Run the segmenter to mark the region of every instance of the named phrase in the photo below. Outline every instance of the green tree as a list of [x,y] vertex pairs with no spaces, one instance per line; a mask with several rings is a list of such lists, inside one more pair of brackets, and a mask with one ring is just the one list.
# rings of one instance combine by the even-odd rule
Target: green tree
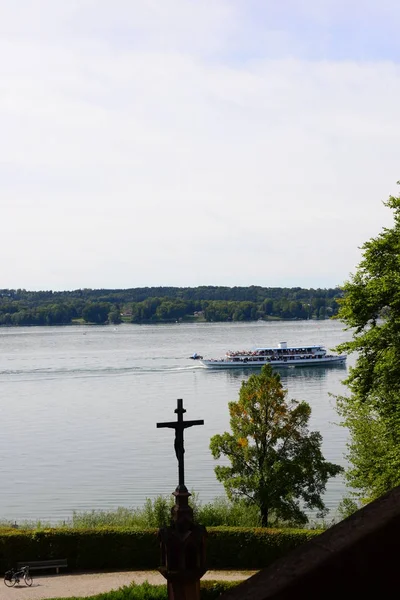
[[107,303],[95,303],[88,302],[84,307],[82,311],[82,316],[85,321],[98,324],[104,324],[108,320],[109,306]]
[[218,459],[223,455],[229,459],[231,466],[216,466],[215,471],[217,478],[224,486],[230,500],[245,498],[259,507],[263,526],[267,526],[271,517],[303,524],[308,520],[303,508],[317,509],[322,517],[327,511],[321,497],[328,479],[342,471],[342,467],[326,461],[321,452],[322,437],[319,432],[309,432],[308,424],[312,408],[306,403],[287,399],[287,390],[283,389],[279,375],[266,364],[259,375],[253,373],[246,382],[242,382],[238,401],[229,403],[231,433],[212,436],[210,446],[214,458]]
[[108,314],[108,319],[109,323],[116,324],[120,324],[122,321],[120,310],[118,308],[114,307]]
[[357,353],[357,359],[346,382],[351,395],[338,398],[338,409],[344,424],[350,431],[349,456],[350,467],[346,473],[347,481],[361,500],[368,501],[378,497],[400,483],[400,197],[391,196],[385,205],[393,211],[394,221],[393,227],[384,229],[378,236],[369,240],[362,246],[363,257],[356,271],[343,286],[344,297],[339,300],[340,308],[338,316],[353,332],[353,339],[337,347],[340,352]]

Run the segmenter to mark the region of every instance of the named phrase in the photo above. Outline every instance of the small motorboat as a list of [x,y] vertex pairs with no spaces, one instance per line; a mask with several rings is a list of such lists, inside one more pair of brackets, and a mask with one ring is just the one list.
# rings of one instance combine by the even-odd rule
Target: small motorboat
[[203,356],[199,355],[195,352],[192,356],[188,357],[191,359],[196,360],[202,360],[203,358]]

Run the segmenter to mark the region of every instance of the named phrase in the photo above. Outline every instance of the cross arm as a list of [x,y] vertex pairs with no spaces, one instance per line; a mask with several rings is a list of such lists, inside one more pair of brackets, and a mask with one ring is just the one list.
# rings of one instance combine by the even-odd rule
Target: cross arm
[[157,423],[156,426],[158,428],[172,428],[176,429],[178,425],[178,422],[176,421],[172,422],[167,422]]
[[182,423],[185,428],[187,428],[196,425],[204,425],[204,420],[195,420],[191,421],[187,421]]
[[158,428],[167,428],[182,429],[197,425],[204,425],[204,420],[192,420],[194,421],[189,421],[177,422],[179,421],[169,422],[157,423],[156,426]]

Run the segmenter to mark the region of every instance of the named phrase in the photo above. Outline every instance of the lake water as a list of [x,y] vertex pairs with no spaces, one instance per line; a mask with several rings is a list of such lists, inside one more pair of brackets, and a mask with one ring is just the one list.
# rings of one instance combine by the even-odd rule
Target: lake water
[[[228,401],[237,399],[241,381],[249,376],[245,371],[209,371],[187,357],[196,352],[211,358],[222,356],[227,349],[241,349],[287,341],[289,345],[306,345],[322,343],[330,349],[350,337],[336,321],[301,321],[296,322],[181,324],[148,326],[128,325],[96,327],[85,326],[0,329],[0,378],[2,393],[0,444],[0,468],[1,474],[0,519],[17,520],[45,519],[53,522],[69,518],[74,510],[108,509],[120,506],[134,507],[143,505],[145,498],[172,492],[177,484],[177,465],[173,445],[174,430],[156,428],[156,422],[175,420],[176,398],[183,398],[187,419],[204,419],[205,425],[185,430],[185,462],[187,487],[199,493],[201,501],[206,502],[224,493],[214,474],[215,463],[209,451],[209,437],[229,429]],[[310,367],[281,370],[283,383],[292,398],[309,402],[312,407],[311,428],[319,430],[323,436],[323,451],[327,459],[343,464],[347,432],[337,424],[339,419],[334,409],[335,401],[328,395],[346,392],[341,383],[353,361],[351,357],[346,367]],[[328,506],[334,511],[344,492],[343,480],[336,478],[329,483],[325,499]]]

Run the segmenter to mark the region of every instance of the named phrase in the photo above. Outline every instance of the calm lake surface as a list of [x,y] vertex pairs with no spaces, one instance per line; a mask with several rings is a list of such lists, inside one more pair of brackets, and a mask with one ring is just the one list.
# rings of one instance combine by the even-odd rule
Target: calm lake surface
[[[54,522],[70,518],[73,510],[110,509],[120,506],[131,507],[142,506],[146,498],[173,492],[177,483],[177,465],[173,445],[173,429],[156,429],[156,422],[175,420],[176,398],[183,398],[187,419],[204,419],[205,426],[185,430],[185,462],[187,487],[199,493],[201,501],[206,502],[224,493],[213,472],[215,464],[209,450],[209,437],[229,429],[228,401],[237,399],[241,382],[250,374],[245,371],[209,371],[187,357],[196,352],[208,357],[221,357],[227,350],[241,349],[287,341],[289,346],[322,343],[329,349],[350,337],[335,320],[297,322],[181,324],[149,326],[129,325],[95,327],[85,326],[0,329],[0,378],[2,393],[2,411],[0,439],[0,467],[1,475],[0,518],[13,520],[42,519]],[[342,382],[355,358],[349,357],[346,367],[308,367],[281,370],[282,380],[291,397],[309,402],[312,407],[311,428],[322,432],[324,454],[327,459],[343,465],[347,431],[339,426],[334,401],[329,394],[345,393]],[[325,499],[333,513],[344,493],[344,484],[339,477],[329,483]]]

